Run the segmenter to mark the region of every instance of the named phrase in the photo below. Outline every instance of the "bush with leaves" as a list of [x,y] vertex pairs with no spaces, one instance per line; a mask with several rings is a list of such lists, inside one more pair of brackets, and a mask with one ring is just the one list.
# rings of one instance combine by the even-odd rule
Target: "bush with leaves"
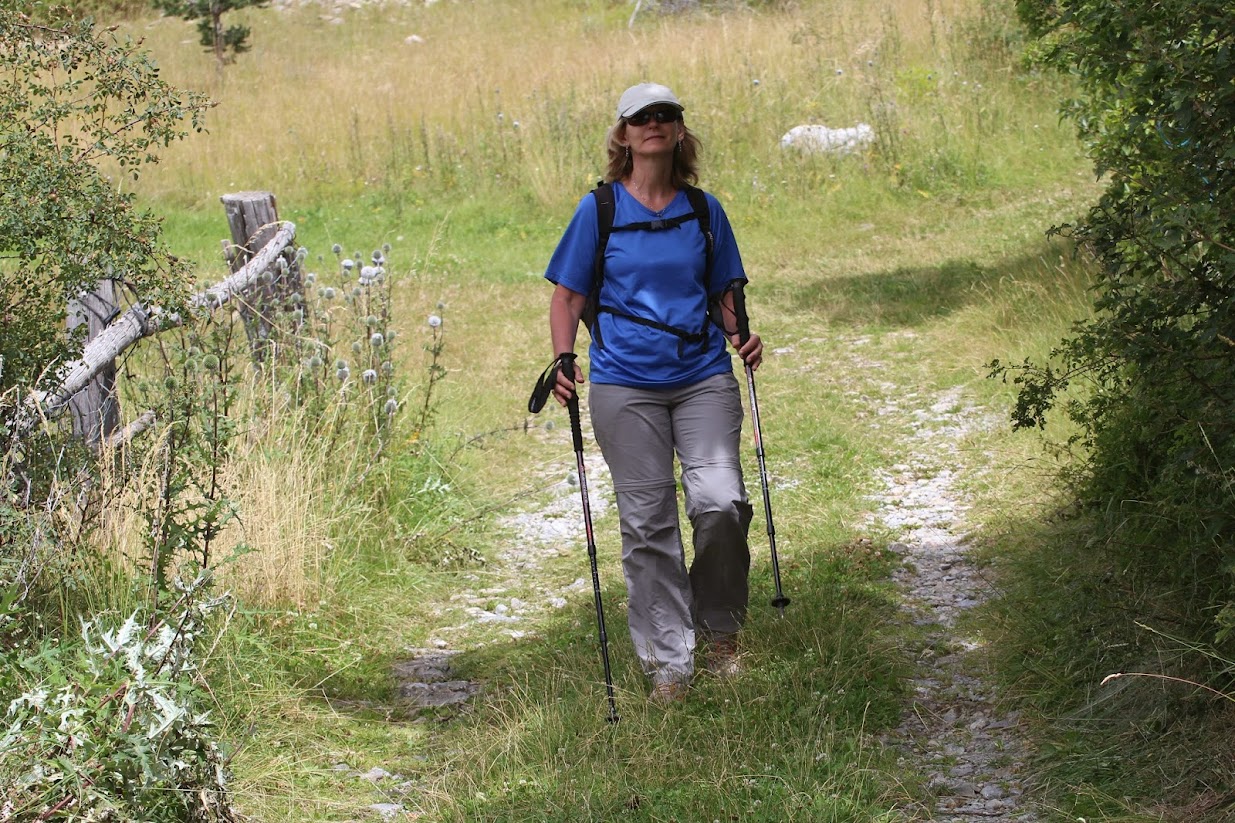
[[1047,363],[994,364],[996,374],[1013,375],[1020,388],[1014,420],[1018,427],[1042,426],[1068,385],[1084,384],[1085,396],[1065,404],[1065,413],[1079,425],[1088,460],[1080,495],[1104,516],[1106,532],[1098,541],[1114,550],[1132,585],[1175,593],[1172,619],[1228,642],[1235,623],[1235,359],[1235,37],[1229,1],[1177,0],[1159,3],[1110,3],[1103,0],[1018,0],[1019,13],[1035,37],[1034,58],[1075,77],[1080,93],[1064,104],[1108,188],[1081,224],[1056,228],[1074,237],[1099,265],[1095,318],[1079,325]]
[[[156,162],[156,150],[183,136],[189,126],[199,130],[206,101],[198,95],[177,91],[162,80],[149,56],[131,41],[119,39],[112,30],[97,31],[90,20],[72,21],[67,13],[25,0],[0,0],[0,321],[0,447],[7,448],[15,417],[29,390],[45,388],[56,379],[56,369],[79,354],[82,340],[64,333],[68,301],[106,278],[118,279],[136,300],[172,307],[182,297],[188,269],[163,247],[157,216],[135,207],[133,195],[119,188],[109,174],[138,175],[143,166]],[[31,16],[37,6],[39,22]]]

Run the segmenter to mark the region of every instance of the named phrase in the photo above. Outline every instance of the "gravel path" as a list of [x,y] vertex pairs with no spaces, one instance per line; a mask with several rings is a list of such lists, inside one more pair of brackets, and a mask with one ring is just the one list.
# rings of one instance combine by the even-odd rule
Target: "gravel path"
[[[958,389],[937,393],[908,392],[896,384],[868,379],[888,372],[885,364],[867,355],[876,348],[867,337],[849,341],[849,374],[862,376],[850,391],[856,406],[867,410],[869,425],[897,434],[909,456],[878,475],[880,486],[869,522],[895,535],[891,547],[903,560],[893,576],[904,592],[904,618],[920,630],[922,640],[903,721],[883,742],[901,752],[902,765],[924,776],[932,795],[909,812],[909,820],[1037,823],[1022,773],[1029,753],[1015,712],[1003,711],[985,669],[982,639],[967,632],[961,615],[993,596],[991,586],[969,556],[966,544],[966,498],[957,481],[965,466],[957,448],[967,435],[998,424],[994,415],[971,404]],[[498,523],[512,533],[485,577],[472,574],[469,588],[456,594],[440,612],[443,622],[426,649],[408,649],[408,658],[396,667],[400,695],[410,706],[436,710],[459,705],[480,691],[481,685],[454,677],[449,660],[462,649],[479,644],[477,634],[492,630],[515,640],[529,635],[537,614],[566,606],[567,598],[591,594],[587,578],[557,579],[545,572],[550,560],[563,552],[574,554],[585,541],[579,510],[579,490],[566,427],[549,427],[534,434],[545,439],[545,453],[561,452],[562,458],[542,468],[537,486],[545,491],[536,506],[501,516]],[[594,449],[585,455],[593,519],[604,517],[613,501],[608,469]],[[534,592],[527,591],[526,580],[544,581]],[[372,808],[385,816],[401,806],[381,807]]]
[[[491,627],[500,634],[516,641],[529,636],[535,615],[567,606],[568,599],[582,592],[591,593],[591,582],[585,577],[562,578],[547,571],[548,562],[561,554],[579,558],[578,547],[586,543],[580,508],[580,496],[568,428],[547,424],[532,435],[545,439],[544,453],[562,456],[541,470],[535,486],[544,491],[534,508],[498,516],[498,524],[512,534],[499,549],[488,576],[466,575],[469,586],[451,596],[451,603],[436,612],[444,624],[436,629],[429,648],[407,648],[408,658],[395,666],[398,695],[407,707],[414,709],[438,709],[462,704],[480,691],[480,685],[455,678],[450,663],[452,657],[467,648],[484,644],[475,638],[479,630]],[[608,469],[595,448],[584,456],[593,521],[603,518],[613,503]],[[586,572],[586,564],[575,571]]]
[[[905,593],[903,612],[924,634],[912,681],[912,694],[900,725],[884,742],[902,751],[902,762],[925,777],[932,796],[914,811],[914,819],[949,821],[1038,821],[1026,796],[1028,788],[1022,774],[1028,753],[1017,713],[1003,710],[985,669],[982,639],[967,632],[961,615],[992,597],[992,587],[967,553],[964,491],[956,483],[965,466],[957,448],[967,435],[998,424],[998,418],[972,404],[956,389],[934,394],[907,392],[892,383],[881,383],[862,399],[874,415],[873,425],[899,432],[911,456],[878,475],[882,486],[870,521],[898,536],[890,548],[903,558],[893,577]],[[881,363],[861,363],[865,373],[881,373]]]
[[[467,585],[433,613],[442,623],[432,634],[428,648],[405,648],[405,657],[393,666],[397,697],[402,706],[423,719],[450,717],[483,689],[483,684],[457,677],[451,660],[462,651],[484,645],[487,634],[518,641],[533,634],[537,616],[566,606],[570,597],[592,597],[590,579],[562,577],[568,572],[550,570],[548,561],[562,554],[578,559],[586,538],[580,514],[580,497],[569,429],[546,421],[530,435],[544,439],[543,453],[562,455],[541,469],[533,487],[542,491],[532,509],[512,511],[496,519],[511,535],[500,548],[486,575],[470,574],[463,577]],[[409,797],[417,792],[416,784],[378,768],[356,776],[370,782],[387,799],[368,808],[384,820],[405,819]],[[608,468],[594,448],[584,456],[593,521],[603,518],[612,505],[612,489]],[[348,764],[338,764],[338,771],[352,771]],[[539,581],[529,590],[528,580]]]

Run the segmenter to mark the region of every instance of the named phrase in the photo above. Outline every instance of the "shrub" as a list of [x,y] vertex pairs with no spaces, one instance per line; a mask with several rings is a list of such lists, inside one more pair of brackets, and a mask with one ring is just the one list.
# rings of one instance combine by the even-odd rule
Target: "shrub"
[[1017,9],[1036,37],[1035,59],[1076,76],[1081,93],[1064,104],[1108,188],[1081,224],[1056,228],[1076,237],[1101,264],[1095,316],[1060,345],[1049,364],[1027,363],[1015,370],[1021,388],[1014,420],[1018,427],[1042,426],[1063,390],[1076,381],[1089,385],[1088,398],[1065,407],[1089,449],[1087,480],[1080,492],[1105,514],[1104,542],[1118,553],[1122,565],[1144,583],[1175,592],[1177,607],[1198,627],[1218,616],[1208,627],[1224,640],[1235,621],[1235,419],[1230,412],[1235,399],[1235,158],[1235,41],[1228,3],[1217,0],[1117,5],[1097,0],[1019,0]]
[[38,4],[25,0],[0,0],[0,314],[5,332],[0,337],[0,447],[6,447],[20,406],[31,389],[45,388],[56,379],[55,367],[77,357],[82,340],[64,334],[67,302],[105,277],[118,279],[140,301],[173,306],[189,271],[162,246],[157,217],[135,207],[133,195],[120,189],[100,167],[137,177],[142,167],[156,161],[156,150],[183,136],[187,125],[197,129],[206,103],[200,96],[179,92],[161,80],[149,56],[130,41],[120,41],[113,32],[96,30],[91,20],[71,21],[64,10],[44,10],[48,19],[38,23],[30,16]]

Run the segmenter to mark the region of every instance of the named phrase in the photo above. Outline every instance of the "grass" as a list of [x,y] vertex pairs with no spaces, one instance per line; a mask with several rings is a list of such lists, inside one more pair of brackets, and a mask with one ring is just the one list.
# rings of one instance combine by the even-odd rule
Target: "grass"
[[[883,536],[865,523],[876,470],[903,461],[908,444],[870,425],[870,397],[894,385],[919,393],[958,386],[999,412],[1009,409],[1015,387],[986,379],[990,359],[1042,358],[1089,305],[1087,263],[1043,239],[1046,228],[1080,215],[1098,191],[1087,164],[1055,113],[1063,82],[1019,67],[1017,33],[1004,8],[980,0],[775,5],[757,12],[719,4],[693,16],[642,13],[629,28],[629,3],[545,1],[372,6],[332,16],[322,8],[245,11],[255,48],[219,77],[183,21],[134,20],[171,82],[209,90],[218,102],[207,132],[173,147],[138,185],[142,201],[161,214],[172,251],[199,262],[204,280],[220,271],[221,193],[273,189],[314,265],[329,267],[328,248],[392,244],[398,270],[393,292],[412,407],[428,363],[423,318],[440,313],[449,336],[427,441],[399,442],[358,497],[320,491],[344,464],[291,442],[246,453],[234,468],[249,541],[262,547],[233,572],[241,604],[208,666],[223,735],[235,745],[235,800],[255,820],[354,821],[387,799],[423,820],[910,820],[925,787],[880,739],[898,721],[912,640],[897,611]],[[685,705],[669,713],[650,708],[626,638],[615,517],[598,518],[601,570],[622,723],[606,725],[590,591],[570,591],[565,608],[530,609],[516,635],[468,622],[461,594],[490,591],[488,605],[540,601],[588,574],[582,545],[564,545],[523,577],[498,559],[515,536],[501,516],[554,498],[573,465],[562,414],[526,415],[530,385],[549,357],[543,267],[574,206],[600,174],[602,137],[621,87],[652,78],[677,88],[705,145],[703,185],[719,196],[734,225],[749,273],[752,320],[772,350],[758,380],[784,580],[793,603],[782,622],[765,604],[772,591],[761,512],[755,522],[750,674],[731,682],[702,680]],[[1033,437],[996,430],[962,442],[977,538],[1007,577],[1008,595],[984,629],[999,634],[1009,692],[1036,709],[1053,801],[1072,820],[1153,819],[1157,813],[1133,785],[1149,772],[1124,768],[1125,752],[1051,713],[1069,705],[1102,706],[1091,679],[1116,660],[1116,633],[1085,637],[1089,626],[1120,622],[1119,596],[1096,587],[1105,571],[1076,545],[1082,535],[1042,521],[1057,508],[1054,456]],[[460,675],[485,683],[485,693],[460,715],[414,715],[396,699],[391,664],[437,639],[466,651],[455,660]],[[880,138],[874,151],[843,158],[808,158],[780,151],[778,136],[800,122],[847,125],[870,121]],[[376,766],[400,777],[369,782],[356,776]],[[1146,740],[1167,720],[1136,720]],[[752,497],[758,494],[753,452],[746,468]],[[1218,785],[1220,765],[1200,780]]]

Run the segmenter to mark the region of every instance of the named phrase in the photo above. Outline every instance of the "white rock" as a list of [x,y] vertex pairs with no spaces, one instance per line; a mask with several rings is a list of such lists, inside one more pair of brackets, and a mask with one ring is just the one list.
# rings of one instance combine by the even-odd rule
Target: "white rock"
[[871,125],[860,123],[852,127],[834,129],[820,124],[801,125],[793,127],[780,139],[780,144],[783,149],[794,149],[809,153],[828,153],[842,155],[856,151],[872,143],[876,137]]

